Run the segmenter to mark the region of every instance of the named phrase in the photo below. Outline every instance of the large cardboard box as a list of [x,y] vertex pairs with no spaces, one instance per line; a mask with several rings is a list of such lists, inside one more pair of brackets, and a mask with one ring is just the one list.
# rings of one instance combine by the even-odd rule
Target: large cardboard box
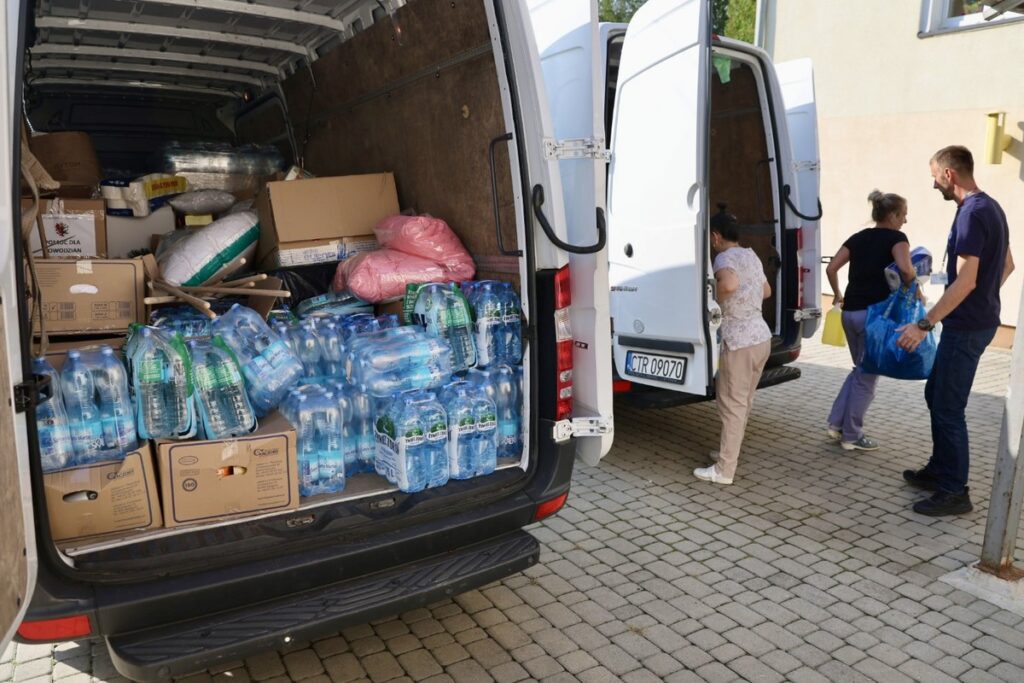
[[[257,262],[271,267],[279,259],[278,252],[293,252],[287,257],[293,261],[290,265],[303,265],[317,261],[295,262],[305,250],[311,259],[321,257],[366,244],[367,236],[372,235],[374,226],[383,218],[399,213],[398,201],[394,177],[390,172],[362,175],[315,178],[267,183],[257,199],[256,206],[260,220],[260,241],[257,253]],[[346,245],[343,238],[359,238]]]
[[[142,258],[126,260],[37,260],[36,267],[42,298],[43,316],[48,334],[108,334],[125,332],[132,322],[145,322],[144,290],[145,272]],[[38,321],[33,313],[33,330],[38,333]]]
[[60,182],[59,195],[67,197],[90,198],[102,178],[102,171],[90,137],[86,132],[55,132],[30,137],[28,143],[30,149],[38,161],[54,179]]
[[114,532],[162,527],[162,519],[151,446],[146,442],[139,449],[128,454],[123,461],[92,464],[44,474],[44,488],[51,530],[54,540],[61,540]]
[[162,441],[156,443],[165,526],[172,527],[240,514],[291,509],[299,506],[296,438],[294,428],[278,413],[272,413],[254,434],[236,439],[186,442]]
[[175,230],[175,217],[173,209],[169,206],[165,206],[143,217],[106,216],[107,253],[110,258],[127,258],[129,253],[135,250],[150,249],[152,241],[154,235],[162,235]]
[[[38,222],[42,223],[50,258],[106,258],[108,254],[107,247],[107,223],[104,201],[88,199],[40,199],[39,219],[30,236],[30,247],[36,259],[44,257],[38,229]],[[26,211],[31,204],[31,199],[22,198],[22,210]]]

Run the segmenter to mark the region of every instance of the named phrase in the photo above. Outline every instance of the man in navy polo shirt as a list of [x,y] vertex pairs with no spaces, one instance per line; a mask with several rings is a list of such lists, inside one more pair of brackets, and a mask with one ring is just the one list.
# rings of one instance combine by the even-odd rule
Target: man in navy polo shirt
[[937,323],[942,322],[943,326],[934,367],[925,387],[925,397],[930,411],[933,448],[929,462],[921,470],[904,470],[903,477],[911,486],[934,493],[931,497],[914,503],[913,511],[930,516],[965,514],[973,509],[968,490],[969,449],[965,410],[981,355],[992,340],[1000,323],[1000,288],[1015,268],[1009,248],[1009,231],[1005,214],[997,202],[978,188],[973,176],[974,163],[971,152],[961,145],[940,149],[929,161],[935,187],[947,201],[955,201],[958,207],[948,239],[945,259],[945,272],[932,277],[945,282],[945,292],[928,314],[915,324],[904,326],[898,344],[905,349],[913,351]]

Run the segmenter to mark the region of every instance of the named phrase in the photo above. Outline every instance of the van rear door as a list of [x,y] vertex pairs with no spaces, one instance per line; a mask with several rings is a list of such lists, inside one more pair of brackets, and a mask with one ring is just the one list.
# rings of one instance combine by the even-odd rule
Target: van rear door
[[717,318],[717,308],[710,294],[707,189],[709,108],[710,26],[708,3],[700,0],[650,0],[638,10],[628,26],[619,67],[612,130],[612,157],[609,176],[608,211],[610,275],[615,368],[625,380],[691,394],[707,396],[717,363],[717,348],[712,321]]
[[797,187],[788,194],[792,205],[786,208],[793,214],[795,209],[799,211],[787,225],[801,227],[802,237],[799,254],[801,291],[802,295],[798,313],[803,325],[802,334],[806,339],[815,335],[820,319],[821,284],[822,276],[820,234],[821,205],[819,201],[820,171],[816,109],[812,63],[809,57],[774,65],[786,111],[786,121],[792,148],[793,169]]
[[0,462],[0,556],[0,646],[2,652],[12,638],[29,604],[36,577],[36,553],[28,462],[28,449],[24,417],[17,414],[15,407],[23,402],[15,400],[15,387],[21,384],[18,303],[15,274],[19,264],[15,252],[14,236],[22,233],[15,221],[15,205],[12,198],[14,160],[13,153],[15,111],[11,106],[14,99],[12,76],[17,72],[18,18],[20,3],[8,3],[0,12],[0,120],[7,122],[4,135],[0,137],[0,444],[4,445]]
[[[554,129],[554,138],[545,142],[545,155],[558,161],[567,225],[568,243],[585,246],[594,243],[596,222],[604,219],[606,149],[603,120],[603,98],[600,92],[597,5],[596,0],[530,0],[529,7]],[[571,324],[574,340],[573,364],[574,432],[577,436],[590,432],[593,436],[577,439],[577,453],[585,463],[594,464],[610,450],[612,442],[612,371],[607,248],[595,254],[569,253],[571,296]]]

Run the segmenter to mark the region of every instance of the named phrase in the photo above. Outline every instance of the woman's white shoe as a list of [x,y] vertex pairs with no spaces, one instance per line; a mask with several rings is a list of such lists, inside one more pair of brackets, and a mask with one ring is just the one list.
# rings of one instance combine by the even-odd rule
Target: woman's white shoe
[[716,484],[728,485],[733,483],[732,478],[726,478],[719,473],[715,464],[704,468],[696,468],[693,473],[696,478]]

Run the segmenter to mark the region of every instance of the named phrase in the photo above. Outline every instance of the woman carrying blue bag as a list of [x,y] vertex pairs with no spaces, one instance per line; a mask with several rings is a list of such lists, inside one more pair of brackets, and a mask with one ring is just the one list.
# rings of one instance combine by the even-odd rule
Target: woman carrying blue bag
[[[846,240],[827,267],[826,272],[835,296],[833,303],[843,306],[842,321],[854,366],[846,378],[834,402],[828,421],[828,437],[839,442],[844,450],[875,450],[879,445],[864,434],[864,416],[874,397],[878,376],[862,367],[865,348],[865,327],[869,307],[889,299],[890,289],[885,275],[886,267],[893,262],[897,263],[903,282],[912,282],[916,275],[911,261],[908,239],[901,231],[907,216],[907,201],[899,195],[876,190],[867,197],[872,206],[871,216],[876,225],[858,232]],[[850,270],[845,296],[839,294],[838,273],[849,262]]]

